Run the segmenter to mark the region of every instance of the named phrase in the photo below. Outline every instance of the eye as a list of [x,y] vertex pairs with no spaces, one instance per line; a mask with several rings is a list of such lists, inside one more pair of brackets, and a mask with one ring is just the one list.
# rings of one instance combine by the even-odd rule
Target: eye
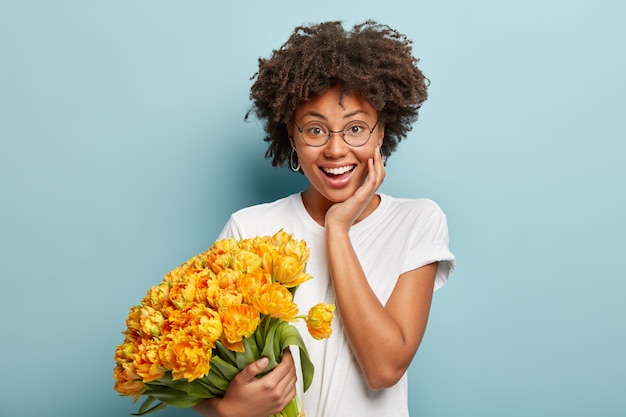
[[344,130],[345,134],[349,135],[354,136],[362,135],[364,132],[369,131],[368,127],[367,126],[364,122],[357,121],[351,123],[346,126]]
[[317,124],[310,124],[310,123],[304,126],[303,133],[309,137],[318,137],[316,136],[324,137],[327,135],[327,131],[325,127],[321,125]]

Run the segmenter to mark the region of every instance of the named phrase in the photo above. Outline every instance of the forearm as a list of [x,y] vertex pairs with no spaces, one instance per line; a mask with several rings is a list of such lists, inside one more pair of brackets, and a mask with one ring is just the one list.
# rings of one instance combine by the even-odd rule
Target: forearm
[[196,405],[191,408],[202,416],[207,417],[223,417],[218,411],[218,406],[219,398],[211,398],[202,401]]
[[348,233],[327,228],[326,237],[329,265],[342,321],[353,352],[370,386],[374,388],[380,388],[393,385],[406,369],[415,351],[413,343],[408,343],[398,323],[381,303],[371,288],[362,269],[361,265],[349,239]]

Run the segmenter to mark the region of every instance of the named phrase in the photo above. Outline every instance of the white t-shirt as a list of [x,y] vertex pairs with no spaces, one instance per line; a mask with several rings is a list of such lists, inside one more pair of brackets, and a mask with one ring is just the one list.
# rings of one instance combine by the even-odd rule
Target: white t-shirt
[[[439,262],[435,284],[435,290],[444,284],[455,265],[454,255],[448,249],[448,229],[445,215],[436,203],[427,199],[400,199],[381,194],[380,204],[369,216],[350,228],[351,241],[370,285],[383,305],[388,301],[400,274],[434,262]],[[333,325],[333,334],[329,339],[318,341],[312,338],[301,321],[296,323],[305,342],[315,369],[313,382],[307,393],[299,393],[307,417],[367,416],[378,417],[385,416],[408,417],[408,387],[406,373],[395,386],[381,390],[373,390],[368,387],[350,348],[342,327],[341,314],[338,307]],[[324,228],[310,217],[303,204],[300,193],[273,202],[245,208],[233,214],[218,238],[232,237],[238,239],[272,235],[282,229],[297,239],[305,240],[311,252],[306,271],[314,277],[300,286],[296,293],[295,300],[301,314],[306,314],[310,307],[320,302],[336,304],[334,292],[330,279],[325,248]],[[293,355],[297,365],[300,360]]]

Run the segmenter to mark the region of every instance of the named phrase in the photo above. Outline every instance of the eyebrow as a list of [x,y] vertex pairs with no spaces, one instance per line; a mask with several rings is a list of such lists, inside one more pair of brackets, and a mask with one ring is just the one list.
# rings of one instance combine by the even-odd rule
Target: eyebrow
[[[361,109],[357,109],[357,110],[351,112],[344,115],[343,119],[346,119],[352,117],[356,115],[361,114],[370,115],[368,114],[370,113],[365,110]],[[311,116],[319,118],[327,121],[328,120],[323,114],[315,112],[316,111],[309,111],[302,116]]]

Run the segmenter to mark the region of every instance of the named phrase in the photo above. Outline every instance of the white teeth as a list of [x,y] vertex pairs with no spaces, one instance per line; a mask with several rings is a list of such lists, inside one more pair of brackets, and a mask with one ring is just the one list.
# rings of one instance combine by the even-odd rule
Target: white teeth
[[330,168],[323,168],[324,172],[334,175],[339,175],[349,171],[353,169],[353,166],[342,166],[344,167]]

